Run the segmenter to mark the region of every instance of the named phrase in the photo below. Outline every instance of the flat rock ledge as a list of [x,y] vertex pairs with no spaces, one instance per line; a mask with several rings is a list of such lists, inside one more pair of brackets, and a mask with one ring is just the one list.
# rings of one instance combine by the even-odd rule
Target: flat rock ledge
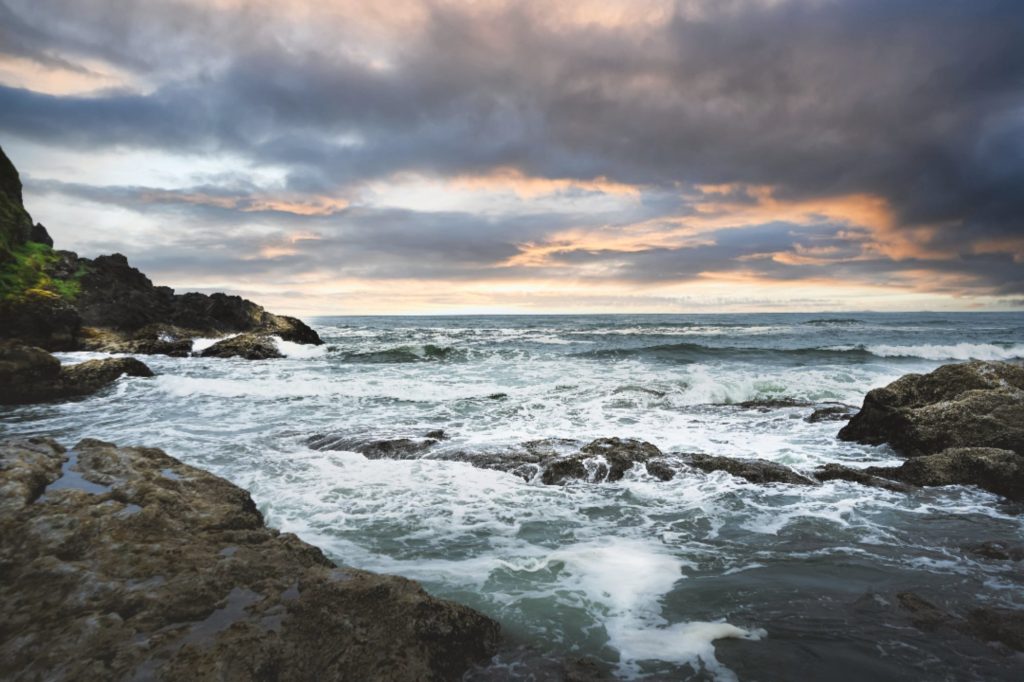
[[122,376],[152,377],[153,373],[148,366],[134,358],[111,358],[100,360],[91,360],[74,365],[62,366],[58,359],[40,348],[9,343],[0,343],[0,385],[3,389],[0,393],[0,404],[25,404],[72,398],[91,394],[112,383]]
[[317,549],[292,535],[269,529],[247,492],[209,473],[190,467],[159,450],[84,440],[68,451],[49,438],[0,441],[0,613],[0,678],[70,680],[436,680],[458,679],[468,667],[493,655],[500,635],[497,623],[467,607],[431,597],[414,581],[336,566]]

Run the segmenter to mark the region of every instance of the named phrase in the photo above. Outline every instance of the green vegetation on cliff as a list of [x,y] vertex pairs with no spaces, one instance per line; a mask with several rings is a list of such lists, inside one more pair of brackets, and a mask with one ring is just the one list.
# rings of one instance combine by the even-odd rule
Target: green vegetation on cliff
[[32,295],[47,297],[55,296],[71,302],[76,298],[80,290],[80,279],[85,273],[85,267],[79,267],[72,277],[65,279],[54,278],[47,273],[60,261],[60,255],[48,245],[34,242],[27,242],[14,247],[9,252],[9,260],[0,264],[0,301]]

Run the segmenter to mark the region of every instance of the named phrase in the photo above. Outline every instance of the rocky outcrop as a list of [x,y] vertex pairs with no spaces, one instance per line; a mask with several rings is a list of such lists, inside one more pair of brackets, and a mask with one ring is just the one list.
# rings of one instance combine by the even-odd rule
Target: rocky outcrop
[[414,581],[337,566],[316,549],[292,535],[267,528],[248,493],[222,479],[186,465],[157,449],[120,447],[88,439],[67,451],[49,438],[0,442],[0,641],[0,678],[102,681],[115,679],[194,680],[457,680],[470,665],[493,655],[499,637],[498,624],[469,608],[431,597]]
[[122,254],[115,254],[94,259],[79,259],[78,267],[84,270],[76,303],[84,326],[106,331],[109,336],[103,343],[120,343],[140,340],[138,335],[159,326],[174,328],[179,338],[207,337],[246,332],[278,336],[287,341],[308,344],[322,344],[321,340],[314,330],[298,319],[269,313],[260,306],[240,297],[217,293],[209,295],[199,293],[175,294],[171,288],[155,286],[143,273],[131,266]]
[[250,360],[259,360],[285,357],[280,352],[274,339],[268,336],[246,333],[234,336],[218,342],[206,349],[200,354],[204,357],[229,358],[238,357]]
[[950,448],[937,454],[911,458],[898,467],[872,467],[865,470],[865,474],[892,479],[917,486],[974,485],[1013,500],[1024,500],[1024,457],[1012,451],[989,448]]
[[[187,354],[181,340],[247,332],[277,336],[287,341],[306,344],[323,343],[315,331],[296,318],[271,314],[255,303],[237,296],[195,293],[176,294],[171,288],[156,286],[120,253],[84,259],[69,251],[53,251],[53,241],[44,226],[33,223],[23,204],[21,182],[17,171],[0,148],[0,337],[56,351],[85,349],[112,352]],[[181,332],[173,345],[160,338],[148,338],[143,331],[156,325],[175,327]]]
[[87,361],[76,365],[62,366],[59,360],[42,349],[18,344],[0,343],[0,383],[3,387],[0,397],[0,404],[24,404],[71,398],[91,394],[112,383],[122,376],[150,377],[154,374],[145,364],[133,358],[114,358]]
[[875,445],[887,443],[899,452],[911,457],[938,453],[952,447],[990,447],[1024,453],[1024,367],[1011,363],[975,361],[961,364],[945,365],[926,375],[909,374],[883,388],[873,390],[867,394],[860,412],[839,432],[839,439]]
[[620,480],[636,465],[641,464],[649,474],[663,480],[670,480],[675,474],[668,466],[658,466],[663,463],[664,455],[657,447],[645,441],[634,439],[612,438],[597,439],[582,447],[577,454],[557,459],[546,464],[541,479],[543,483],[550,485],[560,484],[573,480],[581,480],[593,482],[611,482]]
[[687,457],[686,462],[691,466],[705,472],[722,471],[754,483],[764,484],[771,483],[780,483],[804,485],[813,485],[814,481],[781,464],[761,459],[738,459],[700,454],[692,454]]

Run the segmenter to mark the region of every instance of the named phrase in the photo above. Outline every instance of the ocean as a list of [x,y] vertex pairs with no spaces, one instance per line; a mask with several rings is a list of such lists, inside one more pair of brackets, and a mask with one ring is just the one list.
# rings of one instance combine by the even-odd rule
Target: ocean
[[[621,678],[688,680],[914,680],[1017,679],[1022,658],[1000,654],[952,626],[927,633],[911,624],[896,595],[910,590],[958,616],[981,604],[1024,607],[1024,578],[1019,563],[982,558],[971,548],[982,541],[1022,542],[1022,510],[988,493],[965,487],[930,488],[904,494],[839,481],[813,486],[755,485],[722,472],[681,475],[665,483],[636,470],[617,483],[550,485],[444,458],[444,452],[497,454],[531,440],[616,437],[644,439],[666,452],[765,458],[805,472],[832,461],[859,468],[902,461],[888,448],[836,441],[842,421],[807,422],[815,407],[837,403],[859,406],[866,392],[912,372],[926,372],[951,361],[1024,359],[1024,314],[875,313],[807,314],[382,317],[325,317],[308,320],[327,342],[321,348],[281,343],[286,359],[258,361],[146,356],[156,379],[122,378],[113,389],[75,402],[0,408],[2,435],[46,434],[68,445],[83,437],[156,447],[249,489],[270,525],[299,535],[342,564],[419,579],[431,593],[468,604],[501,621],[507,644],[495,662],[469,675],[478,680],[549,680],[565,658],[591,657]],[[356,439],[418,438],[441,428],[448,437],[417,459],[395,460],[309,448],[310,437],[331,432]],[[62,362],[77,362],[99,354],[62,353]]]

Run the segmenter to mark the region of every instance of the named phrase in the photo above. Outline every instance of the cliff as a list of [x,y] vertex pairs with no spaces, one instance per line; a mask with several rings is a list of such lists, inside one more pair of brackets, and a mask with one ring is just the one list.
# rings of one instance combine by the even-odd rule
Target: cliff
[[296,343],[322,344],[317,333],[296,318],[272,314],[257,304],[237,296],[195,293],[177,294],[168,287],[156,286],[120,254],[83,259],[73,252],[53,249],[53,242],[43,225],[34,224],[23,203],[19,173],[0,147],[0,339],[6,338],[51,350],[103,350],[112,352],[189,354],[192,338],[246,332],[277,336]]

